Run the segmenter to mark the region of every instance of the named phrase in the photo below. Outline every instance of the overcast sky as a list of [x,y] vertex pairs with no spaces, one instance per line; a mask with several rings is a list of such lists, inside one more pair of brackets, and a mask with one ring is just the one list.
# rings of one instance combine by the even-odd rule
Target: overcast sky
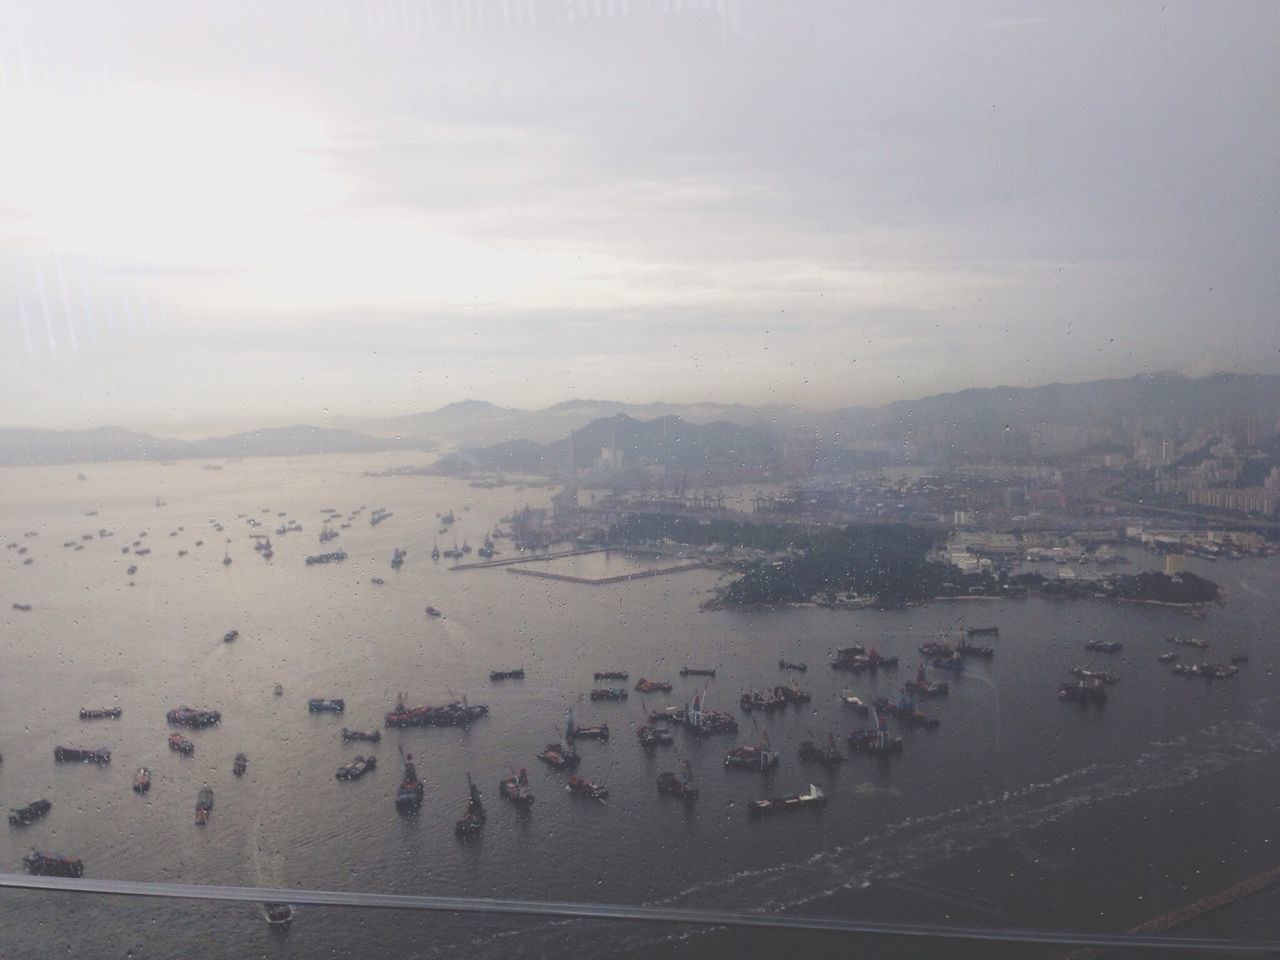
[[0,3],[0,423],[51,426],[311,420],[420,411],[468,396],[533,407],[569,398],[790,403],[812,407],[870,404],[971,386],[1072,381],[1158,369],[1280,371],[1280,3],[766,3],[749,0],[351,0],[149,3]]

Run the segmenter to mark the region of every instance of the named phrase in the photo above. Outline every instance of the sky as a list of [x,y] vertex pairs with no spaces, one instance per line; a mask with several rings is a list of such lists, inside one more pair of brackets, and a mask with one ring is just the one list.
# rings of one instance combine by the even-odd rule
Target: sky
[[533,408],[574,397],[632,401],[779,403],[818,409],[875,404],[969,387],[1075,381],[1148,372],[1280,372],[1280,3],[763,2],[759,0],[372,0],[0,3],[0,425],[64,427],[263,423],[415,413],[468,397]]

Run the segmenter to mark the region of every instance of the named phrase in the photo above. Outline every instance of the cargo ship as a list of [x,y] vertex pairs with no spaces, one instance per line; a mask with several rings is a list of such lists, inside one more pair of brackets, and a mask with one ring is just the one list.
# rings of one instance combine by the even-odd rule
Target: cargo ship
[[169,734],[168,741],[169,748],[186,757],[193,755],[194,751],[194,745],[192,741],[182,735],[177,733]]
[[773,688],[773,696],[782,698],[786,703],[792,705],[799,705],[811,702],[812,696],[808,693],[801,690],[794,681],[790,686],[780,685]]
[[715,677],[716,673],[715,669],[709,668],[693,668],[685,666],[681,668],[679,672],[682,677],[695,676]]
[[338,767],[335,775],[336,779],[347,781],[358,779],[376,768],[376,757],[372,756],[367,757],[357,756],[350,762]]
[[537,755],[538,759],[555,769],[575,769],[580,762],[580,757],[570,744],[563,740],[557,743],[550,743]]
[[705,709],[706,687],[696,693],[692,701],[684,709],[673,712],[670,717],[673,722],[680,724],[698,736],[703,736],[722,733],[736,733],[738,729],[737,720],[725,713]]
[[44,817],[50,811],[52,804],[46,799],[41,799],[32,802],[22,807],[12,809],[8,816],[9,823],[13,826],[18,827],[27,826]]
[[694,783],[689,762],[685,759],[682,763],[682,775],[678,776],[671,772],[662,772],[657,779],[657,789],[660,794],[666,794],[676,797],[687,804],[696,801],[698,796],[698,789]]
[[92,763],[102,765],[110,764],[111,752],[106,748],[69,748],[58,745],[54,750],[54,758],[58,763],[70,762]]
[[765,799],[752,800],[747,805],[747,815],[751,817],[767,814],[787,812],[808,808],[821,808],[826,804],[827,796],[814,784],[810,784],[808,791],[802,794]]
[[957,652],[950,644],[940,641],[927,641],[919,646],[918,650],[920,654],[926,657],[933,658],[937,657],[942,658],[950,657]]
[[640,678],[633,689],[642,693],[671,692],[673,687],[671,683],[663,681],[645,678]]
[[455,822],[455,835],[463,839],[472,839],[478,836],[487,818],[480,791],[474,783],[470,774],[467,774],[468,797],[466,810],[461,818]]
[[345,701],[341,698],[312,698],[308,700],[308,711],[314,713],[326,712],[341,713],[345,711]]
[[195,823],[202,826],[206,824],[213,808],[214,800],[213,790],[206,785],[199,791],[195,808]]
[[885,656],[879,653],[874,646],[867,652],[859,645],[837,649],[834,659],[829,663],[832,669],[850,672],[869,672],[874,673],[881,669],[896,668],[900,660],[895,656]]
[[489,711],[487,706],[469,704],[466,699],[441,706],[428,706],[406,707],[403,693],[398,698],[395,708],[384,716],[385,727],[437,726],[467,727],[474,721],[487,715]]
[[931,660],[931,663],[934,668],[959,673],[963,672],[965,668],[964,660],[958,651],[953,651],[950,655],[943,657],[936,657]]
[[976,657],[984,659],[992,659],[995,654],[994,648],[969,644],[966,640],[962,638],[956,652],[962,656],[971,657]]
[[344,741],[364,741],[378,743],[381,739],[381,731],[376,729],[362,730],[358,730],[344,727],[341,732],[341,739]]
[[118,707],[111,708],[100,708],[96,709],[80,708],[79,713],[80,720],[105,719],[119,719],[122,715],[122,709]]
[[499,670],[491,671],[489,675],[490,680],[495,682],[510,679],[525,679],[525,672],[523,668],[516,668],[509,670]]
[[79,859],[47,851],[33,850],[30,854],[24,855],[23,862],[29,873],[36,875],[77,878],[83,877],[83,862]]
[[744,692],[740,697],[739,703],[742,709],[748,712],[756,711],[769,712],[785,707],[788,701],[774,693],[756,689]]
[[1198,677],[1206,679],[1228,679],[1236,676],[1239,672],[1238,666],[1209,663],[1187,665],[1179,664],[1174,666],[1171,672],[1177,675]]
[[529,808],[534,802],[534,795],[527,790],[528,779],[526,770],[522,767],[518,775],[512,775],[499,782],[499,793],[500,797],[518,807]]
[[577,740],[598,740],[607,741],[609,737],[609,729],[607,724],[595,726],[581,727],[576,725],[572,708],[566,711],[566,719],[564,735],[565,742],[572,744]]
[[402,780],[397,789],[395,804],[397,810],[403,813],[416,813],[423,801],[424,795],[424,788],[416,773],[416,769],[411,755],[401,752],[404,759],[404,770]]
[[627,681],[629,678],[629,673],[625,671],[598,671],[593,674],[594,679],[597,681],[611,680],[612,681]]
[[166,720],[170,725],[198,729],[216,725],[221,722],[221,713],[216,710],[180,706],[166,712]]
[[999,636],[999,626],[986,626],[984,627],[969,627],[965,629],[968,636]]
[[608,788],[602,784],[597,784],[584,778],[575,776],[569,778],[566,789],[572,794],[599,801],[605,801],[609,794]]
[[590,699],[594,701],[619,701],[627,699],[628,695],[628,691],[624,688],[597,688],[590,691]]

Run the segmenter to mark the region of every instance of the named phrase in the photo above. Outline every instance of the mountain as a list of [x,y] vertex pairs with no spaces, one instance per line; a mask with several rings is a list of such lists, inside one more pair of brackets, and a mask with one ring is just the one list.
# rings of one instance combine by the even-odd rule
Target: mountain
[[324,453],[361,453],[423,446],[348,431],[302,426],[257,430],[229,436],[187,441],[153,436],[115,427],[78,431],[59,431],[0,427],[0,465],[54,464],[146,460],[160,461],[195,458],[217,458],[306,455]]

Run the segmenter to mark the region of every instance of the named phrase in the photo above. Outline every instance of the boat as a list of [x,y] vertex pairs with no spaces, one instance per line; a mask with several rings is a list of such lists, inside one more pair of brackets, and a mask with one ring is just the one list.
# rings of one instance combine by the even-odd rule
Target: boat
[[381,738],[381,731],[377,729],[359,730],[344,727],[341,732],[341,737],[343,741],[357,741],[380,742]]
[[636,691],[644,693],[665,692],[670,692],[673,688],[672,684],[662,681],[646,678],[641,678],[636,684],[634,688]]
[[398,570],[403,566],[406,551],[400,548],[396,548],[393,554],[390,564],[392,568]]
[[690,764],[688,760],[683,760],[682,765],[682,775],[678,776],[671,772],[664,772],[659,775],[656,782],[658,792],[676,797],[687,804],[696,801],[698,796],[698,788],[693,782]]
[[1111,640],[1111,641],[1096,639],[1091,639],[1084,644],[1084,649],[1093,652],[1116,653],[1120,652],[1123,648],[1123,642]]
[[24,603],[14,602],[12,605],[12,609],[20,612],[30,612],[32,609],[32,605],[28,603]]
[[679,672],[682,677],[695,676],[700,676],[715,677],[716,673],[715,669],[707,668],[693,668],[685,666],[681,668]]
[[491,671],[489,675],[490,680],[496,682],[511,679],[525,679],[525,672],[523,668],[516,668],[509,670],[499,670]]
[[641,746],[647,749],[651,749],[661,745],[671,745],[675,740],[669,731],[643,724],[637,731],[637,737]]
[[438,547],[438,544],[434,544],[430,555],[433,562],[438,562],[441,556],[441,553]]
[[902,753],[903,742],[901,737],[892,737],[888,734],[886,720],[876,711],[874,715],[875,728],[868,730],[856,730],[851,732],[847,739],[848,748],[853,752],[870,754],[874,756],[885,757]]
[[191,740],[178,733],[169,734],[168,741],[169,748],[184,756],[188,757],[194,754],[194,745]]
[[870,707],[860,697],[847,690],[842,694],[841,699],[843,704],[861,715],[866,716],[870,711]]
[[239,630],[233,629],[224,634],[223,639],[224,643],[233,643],[239,636]]
[[909,692],[904,691],[895,704],[886,698],[877,698],[874,702],[875,708],[880,712],[888,714],[907,726],[917,726],[929,729],[937,728],[940,724],[939,719],[916,709],[914,699]]
[[799,689],[798,685],[793,682],[790,686],[780,685],[774,687],[772,692],[774,697],[780,698],[790,705],[799,705],[811,702],[812,698],[810,694]]
[[1173,667],[1172,672],[1177,675],[1198,677],[1206,679],[1230,679],[1239,673],[1238,667],[1231,665],[1207,663],[1188,665],[1178,664]]
[[247,769],[248,761],[247,755],[241,752],[235,755],[233,766],[233,774],[238,777],[243,776]]
[[52,805],[47,799],[41,799],[32,802],[22,807],[12,809],[8,816],[9,823],[13,826],[20,827],[29,825],[42,818],[48,813]]
[[216,725],[222,721],[220,711],[203,708],[192,708],[184,705],[169,710],[166,714],[166,720],[170,725],[198,729]]
[[291,924],[294,914],[293,908],[288,903],[262,903],[264,918],[268,924],[274,927],[282,927]]
[[468,794],[467,807],[462,817],[455,822],[455,835],[464,839],[472,839],[478,836],[486,820],[486,814],[479,789],[474,783],[470,774],[467,774]]
[[380,577],[375,577],[371,578],[372,585],[380,586],[385,585],[385,580]]
[[607,723],[595,726],[574,727],[572,733],[572,740],[594,740],[607,741],[609,738],[609,728]]
[[81,720],[100,719],[119,719],[122,715],[122,710],[118,707],[111,708],[80,708],[79,715]]
[[1105,689],[1100,682],[1080,680],[1061,684],[1058,690],[1058,695],[1061,700],[1082,703],[1101,703],[1106,701],[1107,697]]
[[1174,651],[1168,651],[1170,652],[1163,653],[1158,656],[1158,661],[1162,663],[1167,663],[1179,661],[1179,654]]
[[1097,681],[1104,684],[1113,684],[1119,682],[1121,676],[1109,671],[1095,671],[1080,667],[1075,667],[1069,671],[1071,675],[1080,680],[1089,681]]
[[683,708],[670,713],[670,720],[683,726],[698,736],[703,736],[721,733],[736,733],[738,729],[737,720],[725,713],[705,709],[706,687],[696,693],[692,701]]
[[1230,663],[1238,665],[1248,663],[1249,658],[1247,654],[1237,654],[1230,657]]
[[83,862],[78,858],[74,858],[61,854],[47,851],[34,850],[29,854],[23,856],[23,863],[29,873],[36,875],[78,878],[83,877]]
[[335,775],[336,779],[349,781],[358,779],[376,768],[376,757],[372,756],[367,757],[357,756],[350,762],[338,767]]
[[772,769],[778,765],[779,755],[770,749],[766,733],[759,744],[738,746],[727,751],[724,758],[724,767],[731,769],[742,769],[766,771]]
[[899,663],[898,657],[888,657],[880,654],[874,646],[868,651],[864,651],[860,644],[855,646],[837,649],[834,659],[829,663],[832,669],[850,672],[870,672],[874,673],[883,668],[896,668]]
[[968,636],[999,636],[999,626],[986,626],[984,627],[969,627],[965,629]]
[[596,681],[610,680],[615,681],[625,681],[629,679],[629,674],[625,671],[602,671],[595,672],[593,676]]
[[594,701],[619,701],[627,699],[628,693],[625,688],[595,688],[590,693],[590,699]]
[[339,532],[334,530],[330,526],[325,525],[319,534],[319,543],[322,545],[340,536]]
[[274,696],[279,697],[283,695],[284,691],[283,686],[278,683],[274,685],[273,692]]
[[202,826],[206,824],[213,808],[214,800],[213,790],[206,785],[200,789],[198,795],[195,810],[195,823]]
[[557,743],[550,743],[537,755],[538,759],[555,769],[575,769],[580,762],[580,757],[573,748],[566,741],[562,740]]
[[739,703],[742,709],[749,712],[754,711],[768,712],[785,707],[787,703],[786,699],[771,692],[754,689],[744,692],[740,697]]
[[528,781],[527,772],[522,767],[518,775],[512,775],[499,782],[499,794],[501,798],[519,807],[528,808],[534,803],[534,795],[526,789]]
[[915,694],[926,697],[935,697],[944,696],[949,693],[949,683],[929,681],[927,677],[924,664],[920,663],[915,680],[909,682],[905,685],[908,690]]
[[972,657],[976,657],[984,659],[991,659],[995,656],[995,651],[992,647],[972,645],[962,638],[956,652],[962,656]]
[[132,576],[136,574],[138,569],[136,565],[131,565],[127,568],[126,572],[128,576]]
[[140,794],[148,792],[151,785],[151,775],[149,770],[144,767],[140,767],[135,774],[133,782],[133,790]]
[[931,663],[934,668],[958,673],[963,672],[965,668],[964,661],[958,651],[953,651],[949,656],[943,657],[936,657],[931,660]]
[[606,786],[591,781],[574,775],[569,778],[566,789],[572,794],[599,801],[607,799],[609,792]]
[[401,752],[404,761],[404,768],[402,780],[397,789],[395,804],[397,810],[403,813],[416,813],[423,801],[424,795],[424,786],[418,778],[412,755]]
[[927,641],[919,646],[918,650],[921,655],[931,658],[936,657],[950,657],[957,651],[950,644],[940,641]]
[[838,749],[835,744],[833,735],[829,734],[827,744],[821,747],[810,740],[802,741],[799,746],[799,758],[802,763],[815,762],[827,768],[833,768],[846,761],[846,757]]
[[404,694],[400,694],[394,709],[383,716],[385,727],[442,726],[466,727],[475,720],[487,715],[489,711],[488,707],[483,705],[470,705],[465,698],[460,702],[453,702],[443,706],[429,706],[407,707],[404,701]]
[[306,556],[305,561],[306,565],[315,565],[326,564],[346,561],[347,555],[345,551],[340,550],[333,552]]
[[110,749],[104,748],[91,749],[85,748],[70,748],[57,745],[54,750],[54,757],[56,762],[72,762],[93,763],[101,765],[110,764],[111,754]]
[[229,555],[224,553],[224,557],[221,562],[225,566],[232,564],[232,559]]
[[1208,641],[1201,638],[1184,638],[1168,637],[1165,641],[1180,646],[1186,646],[1198,649],[1207,649],[1209,645]]
[[810,784],[807,793],[773,798],[753,800],[747,804],[747,815],[751,817],[767,814],[786,812],[808,808],[820,808],[826,804],[827,797],[816,785]]
[[426,614],[433,619],[439,619],[443,618],[443,613],[438,609],[433,606],[427,606],[425,609]]
[[778,663],[779,669],[786,670],[791,670],[799,672],[807,672],[807,664],[800,662],[794,662],[783,659],[779,659]]
[[314,713],[327,712],[342,713],[345,709],[345,701],[341,698],[312,698],[308,700],[308,711]]

